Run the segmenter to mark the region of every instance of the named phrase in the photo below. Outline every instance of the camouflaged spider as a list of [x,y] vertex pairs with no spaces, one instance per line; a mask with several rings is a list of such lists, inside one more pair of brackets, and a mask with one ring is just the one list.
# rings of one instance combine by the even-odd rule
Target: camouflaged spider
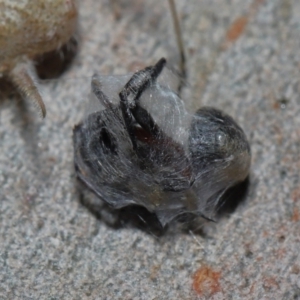
[[50,52],[63,49],[63,45],[67,43],[69,48],[75,40],[70,40],[76,28],[77,20],[77,0],[20,1],[0,0],[0,13],[1,27],[0,40],[0,77],[8,77],[23,97],[32,101],[37,107],[42,117],[46,117],[46,108],[37,81],[38,76],[35,67],[35,63],[44,59]]
[[[162,120],[154,116],[160,113],[162,109],[153,107],[152,112],[141,102],[143,98],[146,104],[153,101],[155,94],[163,108],[166,104],[171,94],[171,99],[179,99],[173,91],[156,83],[167,61],[163,57],[155,65],[136,72],[125,85],[119,94],[119,103],[115,104],[103,93],[101,82],[94,76],[91,84],[92,90],[105,109],[91,114],[81,123],[74,127],[75,170],[79,178],[102,199],[115,208],[119,208],[132,204],[140,205],[155,213],[163,226],[175,217],[186,212],[193,213],[208,218],[213,218],[216,212],[216,208],[222,196],[227,189],[242,181],[248,176],[251,156],[249,144],[243,131],[231,117],[214,108],[204,107],[198,110],[194,115],[185,113],[178,118],[177,109],[178,102],[174,102],[174,110],[164,109],[165,114]],[[184,123],[179,118],[185,118],[189,120],[187,130],[182,129]],[[187,139],[180,139],[182,132],[186,132]],[[176,118],[180,121],[175,123]]]

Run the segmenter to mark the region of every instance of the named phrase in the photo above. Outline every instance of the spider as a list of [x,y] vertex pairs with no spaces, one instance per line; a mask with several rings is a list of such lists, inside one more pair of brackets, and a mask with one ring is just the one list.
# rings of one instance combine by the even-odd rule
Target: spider
[[38,61],[42,61],[53,51],[60,49],[64,52],[64,48],[70,48],[75,41],[71,38],[75,31],[77,20],[77,5],[76,0],[59,0],[37,1],[22,1],[0,0],[0,18],[1,22],[0,26],[1,30],[0,39],[0,77],[7,77],[14,85],[20,93],[22,97],[31,101],[36,105],[42,117],[46,117],[46,108],[37,81],[38,76],[34,65]]
[[[251,156],[249,144],[243,131],[231,117],[219,110],[209,107],[202,107],[193,115],[187,113],[176,115],[183,108],[177,109],[181,102],[173,102],[175,110],[165,109],[168,114],[160,120],[155,116],[163,110],[154,106],[149,110],[143,102],[150,104],[155,94],[163,108],[170,99],[178,99],[177,95],[167,87],[159,84],[158,79],[166,64],[166,60],[162,58],[155,65],[136,72],[132,76],[119,93],[119,102],[115,103],[103,92],[101,83],[94,74],[91,84],[92,92],[106,109],[91,113],[84,121],[75,126],[73,135],[75,172],[79,178],[99,197],[115,208],[121,208],[128,205],[135,204],[143,206],[151,212],[155,212],[160,222],[164,226],[175,217],[184,213],[192,213],[210,219],[215,217],[217,207],[225,191],[229,188],[246,179],[249,172]],[[184,123],[180,118],[188,118],[187,139],[181,138],[185,132],[182,128]],[[177,118],[178,122],[173,121]]]

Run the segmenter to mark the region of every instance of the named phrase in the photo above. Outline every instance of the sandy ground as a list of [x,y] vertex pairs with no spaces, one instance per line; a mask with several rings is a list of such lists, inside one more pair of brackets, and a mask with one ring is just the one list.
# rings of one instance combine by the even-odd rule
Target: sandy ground
[[[192,99],[195,106],[208,105],[216,106],[233,116],[244,129],[250,141],[252,152],[251,180],[247,197],[234,212],[225,215],[216,223],[204,223],[199,231],[186,231],[172,227],[159,237],[149,230],[143,230],[125,221],[117,228],[109,225],[101,213],[95,214],[83,204],[73,168],[72,127],[84,117],[89,90],[90,76],[95,72],[103,74],[118,74],[131,72],[153,63],[164,55],[173,66],[178,64],[178,54],[167,1],[116,1],[118,15],[109,1],[87,0],[80,7],[79,52],[68,71],[55,81],[46,81],[41,83],[48,114],[46,120],[40,120],[34,110],[11,91],[1,93],[0,105],[0,299],[256,299],[300,299],[300,188],[299,184],[300,148],[300,0],[204,0],[177,1],[187,56],[188,88],[184,90],[184,97]],[[87,193],[83,197],[93,199],[93,195]]]

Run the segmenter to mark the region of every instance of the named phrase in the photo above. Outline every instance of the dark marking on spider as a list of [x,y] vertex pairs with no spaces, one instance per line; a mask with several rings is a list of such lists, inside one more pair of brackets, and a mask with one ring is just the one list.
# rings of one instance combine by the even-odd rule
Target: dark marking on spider
[[166,64],[166,60],[162,57],[155,65],[136,72],[132,76],[119,93],[119,103],[113,103],[110,99],[110,95],[105,95],[100,81],[94,76],[91,83],[93,93],[106,109],[91,113],[83,122],[74,127],[74,137],[75,169],[78,177],[97,195],[114,208],[120,208],[131,205],[141,205],[151,212],[155,213],[163,226],[177,216],[187,213],[196,214],[208,219],[213,219],[216,215],[221,202],[221,198],[228,189],[245,180],[249,172],[251,156],[249,144],[243,131],[231,117],[219,110],[209,107],[200,108],[191,118],[188,128],[188,137],[183,144],[175,138],[180,135],[180,126],[174,127],[172,134],[166,132],[163,127],[141,103],[141,98],[148,97],[145,101],[152,101],[152,91],[157,93],[162,106],[166,100],[166,88],[160,93],[160,86],[157,81]]

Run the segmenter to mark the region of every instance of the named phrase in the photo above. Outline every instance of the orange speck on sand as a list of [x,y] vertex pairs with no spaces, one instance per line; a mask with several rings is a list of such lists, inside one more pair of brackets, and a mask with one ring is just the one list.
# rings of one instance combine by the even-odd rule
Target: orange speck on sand
[[248,23],[250,18],[252,18],[255,13],[256,15],[257,9],[258,11],[259,6],[263,4],[264,0],[253,0],[252,4],[250,6],[248,13],[245,15],[237,18],[231,25],[227,31],[226,36],[226,41],[230,43],[234,42],[240,38],[240,37],[244,32]]
[[248,17],[244,16],[241,16],[234,21],[229,28],[226,34],[226,40],[229,42],[233,42],[235,41],[242,35],[245,30],[246,26],[248,22]]
[[276,277],[267,277],[263,279],[263,287],[264,289],[269,291],[273,290],[274,291],[279,289],[279,285],[276,279],[274,278]]
[[297,207],[295,207],[293,211],[292,220],[294,222],[298,222],[300,220],[300,216],[299,211]]
[[297,188],[292,191],[292,196],[291,194],[293,201],[295,201],[295,202],[300,200],[300,188]]
[[194,290],[195,290],[197,294],[202,295],[210,296],[220,291],[221,290],[219,280],[221,273],[213,270],[210,267],[206,266],[201,266],[203,267],[199,268],[193,276],[193,282],[192,286]]

